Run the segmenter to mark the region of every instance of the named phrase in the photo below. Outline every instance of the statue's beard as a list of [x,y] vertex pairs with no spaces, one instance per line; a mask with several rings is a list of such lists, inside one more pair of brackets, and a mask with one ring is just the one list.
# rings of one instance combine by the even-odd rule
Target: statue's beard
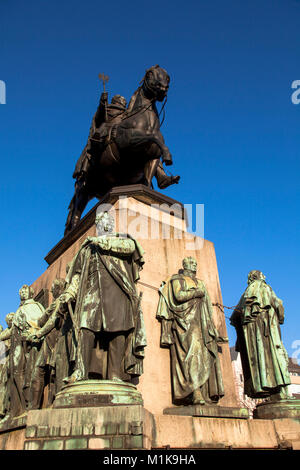
[[188,276],[191,277],[195,278],[196,276],[196,271],[193,271],[189,269],[184,269],[183,272],[183,274]]

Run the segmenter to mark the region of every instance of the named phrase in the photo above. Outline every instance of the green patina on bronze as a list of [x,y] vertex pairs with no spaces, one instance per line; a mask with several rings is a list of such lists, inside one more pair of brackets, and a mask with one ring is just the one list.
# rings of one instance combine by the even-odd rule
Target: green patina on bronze
[[75,308],[70,310],[76,335],[77,348],[75,369],[70,378],[66,379],[66,383],[71,383],[78,380],[87,380],[92,374],[92,378],[112,379],[130,381],[132,377],[141,375],[143,371],[144,350],[146,343],[144,322],[140,304],[140,299],[136,287],[136,283],[139,278],[139,272],[143,265],[143,251],[139,243],[128,235],[124,234],[113,233],[113,222],[107,213],[101,213],[97,218],[99,236],[87,238],[72,262],[66,279],[68,286],[64,294],[64,303],[75,302]]
[[248,285],[230,319],[232,325],[236,328],[237,336],[236,350],[240,352],[244,378],[244,388],[245,394],[252,398],[267,398],[263,403],[258,404],[254,412],[254,417],[266,419],[275,418],[300,418],[300,401],[289,395],[288,386],[291,382],[288,367],[288,355],[284,347],[281,337],[280,326],[284,321],[284,310],[282,301],[278,298],[270,286],[266,283],[264,274],[257,270],[251,270],[248,275]]
[[16,312],[12,316],[11,327],[3,331],[0,336],[0,340],[10,340],[10,345],[8,367],[7,393],[9,397],[9,417],[20,415],[28,408],[32,374],[35,367],[35,363],[41,346],[37,343],[31,343],[29,337],[39,329],[39,321],[44,313],[44,309],[42,305],[33,300],[34,292],[30,286],[24,284],[19,291],[21,302],[19,307]]
[[57,394],[54,404],[54,408],[60,408],[79,407],[83,406],[88,407],[93,406],[113,405],[117,406],[122,405],[143,405],[141,393],[137,391],[135,385],[128,383],[111,380],[96,380],[91,379],[80,381],[67,385]]
[[[146,345],[145,327],[141,307],[141,297],[136,290],[136,283],[143,265],[143,249],[130,235],[113,233],[114,221],[107,212],[97,215],[98,236],[87,238],[72,261],[67,267],[67,279],[55,279],[52,285],[53,302],[46,310],[33,299],[33,289],[25,284],[20,290],[21,304],[16,312],[7,316],[8,328],[0,332],[0,340],[6,342],[0,369],[0,416],[6,420],[22,414],[27,410],[41,408],[45,387],[48,386],[47,403],[50,407],[57,395],[60,402],[80,403],[84,407],[85,398],[90,398],[88,406],[96,406],[108,404],[142,404],[141,395],[131,383],[132,379],[142,374],[143,370],[144,349]],[[59,393],[67,383],[72,388],[74,382],[82,385],[75,391],[66,387],[63,398]],[[113,381],[120,387],[116,390],[107,384],[107,380]],[[90,393],[85,388],[85,381],[90,382]]]
[[207,291],[203,281],[196,278],[197,261],[190,257],[183,260],[183,272],[172,276],[159,289],[160,297],[156,316],[161,322],[161,346],[170,347],[171,357],[173,400],[174,404],[195,404],[216,403],[224,394],[224,390],[218,353],[218,342],[225,342],[228,338],[221,338],[215,327],[212,316],[212,305]]
[[4,331],[1,325],[0,341],[2,341],[1,355],[0,359],[0,418],[4,418],[4,417],[9,410],[10,403],[8,390],[9,372],[9,361],[10,347],[11,339],[10,341],[12,323],[14,312],[7,314],[5,319],[8,326]]
[[291,382],[288,370],[288,356],[281,339],[280,326],[284,321],[284,310],[282,302],[266,282],[265,277],[260,271],[251,271],[248,276],[248,285],[230,319],[232,325],[236,327],[237,337],[236,349],[240,352],[244,374],[245,394],[252,398],[260,398],[277,395],[278,399],[288,397],[288,386]]
[[[43,339],[41,347],[37,357],[31,380],[30,394],[30,398],[28,406],[29,409],[37,409],[41,406],[43,391],[46,384],[46,377],[48,381],[48,406],[52,404],[56,393],[60,390],[61,386],[59,370],[59,357],[59,342],[58,340],[61,335],[61,331],[64,320],[62,309],[60,305],[59,297],[63,292],[65,288],[65,279],[54,279],[51,290],[53,297],[53,301],[39,321],[39,325],[40,329],[30,336],[28,339],[34,343]],[[63,362],[67,362],[65,358]]]

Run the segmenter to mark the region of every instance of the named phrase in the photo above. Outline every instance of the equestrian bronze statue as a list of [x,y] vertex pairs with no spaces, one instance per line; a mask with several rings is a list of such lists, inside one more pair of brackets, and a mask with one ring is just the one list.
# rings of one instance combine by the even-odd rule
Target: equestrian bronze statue
[[[166,102],[170,79],[168,73],[157,65],[147,70],[141,84],[133,95],[127,108],[125,98],[120,95],[115,95],[109,105],[107,91],[102,93],[98,108],[93,118],[87,143],[80,157],[77,162],[73,176],[75,180],[75,193],[71,201],[65,230],[65,234],[75,228],[88,202],[94,197],[101,199],[112,187],[133,184],[143,184],[151,188],[153,179],[155,175],[159,189],[163,189],[179,181],[180,176],[167,176],[162,164],[172,165],[172,157],[160,131],[160,117],[156,105],[156,101],[162,102]],[[105,86],[108,76],[99,75]]]

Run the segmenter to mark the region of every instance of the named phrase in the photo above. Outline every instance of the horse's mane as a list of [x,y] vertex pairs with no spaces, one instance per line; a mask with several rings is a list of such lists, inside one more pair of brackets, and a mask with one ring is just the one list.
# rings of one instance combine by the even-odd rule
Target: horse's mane
[[138,96],[140,92],[142,87],[140,85],[139,87],[134,93],[131,98],[126,111],[127,111],[127,113],[131,112],[133,108],[136,101],[137,97]]

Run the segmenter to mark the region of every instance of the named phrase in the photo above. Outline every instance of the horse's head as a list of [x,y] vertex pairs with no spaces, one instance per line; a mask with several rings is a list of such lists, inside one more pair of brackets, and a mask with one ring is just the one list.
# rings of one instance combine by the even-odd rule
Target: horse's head
[[154,99],[159,101],[163,101],[167,94],[169,86],[170,78],[167,72],[162,68],[156,65],[147,70],[143,79],[143,87],[146,93]]

